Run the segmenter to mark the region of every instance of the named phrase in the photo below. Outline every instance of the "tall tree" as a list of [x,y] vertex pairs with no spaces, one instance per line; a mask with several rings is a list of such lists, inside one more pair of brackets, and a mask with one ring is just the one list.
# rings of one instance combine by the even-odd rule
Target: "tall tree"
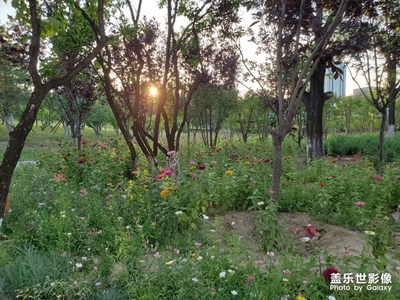
[[[400,17],[400,11],[399,6],[390,1],[381,1],[376,3],[364,12],[364,18],[360,19],[358,35],[362,34],[363,39],[355,37],[361,50],[361,52],[351,54],[353,68],[356,70],[356,74],[351,73],[352,78],[356,82],[365,98],[368,101],[377,109],[381,116],[381,121],[379,139],[380,143],[380,159],[379,170],[382,174],[385,157],[384,145],[385,131],[388,115],[388,110],[400,95],[400,80],[397,76],[397,70],[400,59],[400,34],[398,31],[398,21]],[[360,77],[366,82],[367,88],[363,88],[360,83]]]
[[[42,40],[46,35],[55,34],[57,30],[61,30],[64,23],[69,21],[69,13],[76,10],[78,3],[73,3],[61,1],[47,1],[43,3],[35,0],[28,0],[29,8],[24,1],[15,1],[17,12],[17,17],[29,23],[30,27],[29,62],[28,68],[31,78],[33,86],[33,90],[23,113],[18,124],[10,134],[10,138],[0,166],[0,223],[4,215],[6,202],[12,177],[26,140],[27,136],[31,130],[34,123],[40,106],[49,91],[65,84],[77,75],[82,70],[89,65],[104,46],[107,40],[105,32],[104,19],[104,0],[92,1],[87,1],[85,5],[85,9],[90,10],[95,19],[90,25],[95,27],[98,36],[96,36],[96,43],[88,53],[82,50],[83,58],[72,68],[66,73],[55,76],[44,81],[39,72],[40,51],[43,51],[42,44]],[[49,11],[49,7],[58,9]]]
[[271,105],[277,117],[276,126],[270,130],[272,136],[274,151],[273,164],[272,187],[268,190],[273,200],[273,209],[275,220],[270,220],[271,228],[268,234],[270,242],[275,242],[276,234],[276,213],[280,198],[280,186],[282,171],[282,164],[283,142],[286,136],[292,129],[293,121],[302,102],[306,88],[319,63],[323,53],[328,43],[341,20],[346,10],[349,0],[342,0],[337,10],[333,11],[323,26],[323,32],[317,40],[311,42],[308,38],[308,33],[303,31],[302,22],[308,22],[307,16],[313,4],[307,0],[295,1],[280,0],[268,2],[268,7],[264,1],[256,1],[257,15],[260,19],[261,35],[266,47],[271,55],[268,59],[274,63],[273,71],[274,79],[271,83],[271,95],[273,100]]

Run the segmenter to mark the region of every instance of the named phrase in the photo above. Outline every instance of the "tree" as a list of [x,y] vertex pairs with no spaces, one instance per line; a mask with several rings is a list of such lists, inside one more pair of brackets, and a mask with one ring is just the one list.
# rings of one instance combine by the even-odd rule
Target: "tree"
[[[83,58],[72,68],[66,73],[55,76],[44,81],[39,72],[39,53],[44,50],[41,47],[42,38],[47,34],[56,34],[54,24],[58,25],[58,30],[61,30],[63,24],[69,20],[68,12],[73,11],[79,7],[77,3],[66,3],[62,1],[56,1],[41,3],[35,0],[28,0],[29,6],[28,8],[24,1],[19,2],[15,1],[17,12],[17,17],[29,23],[31,29],[29,49],[29,62],[28,69],[32,81],[33,89],[25,109],[18,124],[10,134],[10,138],[0,166],[0,221],[3,218],[5,209],[6,202],[12,177],[23,148],[27,136],[31,130],[34,123],[41,104],[49,91],[65,84],[71,80],[82,70],[89,65],[104,46],[107,40],[105,32],[104,19],[104,0],[99,0],[96,6],[93,2],[87,1],[85,9],[91,9],[96,19],[91,24],[97,32],[96,39],[96,44],[88,53],[82,52]],[[45,11],[50,7],[58,7],[57,14],[53,11]]]
[[361,19],[358,35],[362,31],[363,40],[358,39],[358,45],[362,50],[357,53],[353,53],[351,57],[353,61],[352,65],[358,74],[363,77],[367,85],[367,89],[363,89],[360,84],[359,78],[354,74],[350,72],[352,78],[356,82],[365,98],[369,102],[378,110],[381,116],[381,121],[379,138],[380,150],[380,156],[379,170],[382,174],[385,157],[384,145],[385,131],[389,107],[393,106],[400,93],[400,79],[397,79],[397,66],[400,60],[400,47],[398,42],[400,38],[397,21],[400,17],[400,10],[398,6],[390,1],[378,2],[367,11],[365,13],[366,18]]
[[101,131],[102,127],[106,125],[110,120],[110,109],[104,104],[102,104],[98,102],[97,102],[93,105],[92,105],[88,113],[85,118],[86,125],[93,129],[97,138],[101,137]]
[[204,144],[209,147],[215,148],[217,144],[218,135],[222,127],[223,123],[229,115],[236,107],[238,95],[237,91],[232,89],[226,90],[222,86],[202,85],[194,94],[191,108],[189,114],[193,125],[200,129]]
[[[187,120],[188,109],[194,93],[202,82],[225,81],[225,85],[232,85],[236,70],[236,56],[228,44],[224,44],[215,36],[216,28],[224,28],[223,34],[231,33],[230,26],[235,19],[238,2],[212,1],[197,2],[193,1],[177,1],[167,0],[160,4],[166,11],[166,32],[161,32],[158,23],[153,20],[140,20],[141,0],[135,13],[129,1],[126,2],[130,12],[130,21],[121,14],[118,32],[120,39],[107,49],[107,54],[100,58],[103,75],[114,73],[117,79],[104,79],[104,83],[108,82],[110,91],[106,91],[107,99],[117,119],[126,111],[132,128],[123,128],[126,122],[119,122],[120,128],[128,136],[131,132],[141,150],[147,158],[152,169],[157,163],[156,158],[159,150],[166,154],[170,151],[179,151],[181,135]],[[178,31],[176,21],[178,17],[188,22]],[[161,142],[160,137],[162,126],[165,133],[166,145]],[[157,97],[150,94],[150,87],[157,87]]]
[[23,29],[14,26],[11,18],[9,28],[0,25],[0,110],[1,120],[5,123],[7,131],[11,132],[14,128],[13,124],[14,116],[20,105],[25,104],[28,98],[28,94],[27,92],[29,85],[29,75],[26,70],[27,62],[26,58],[27,46],[25,43],[16,41],[15,37],[21,37],[24,33]]

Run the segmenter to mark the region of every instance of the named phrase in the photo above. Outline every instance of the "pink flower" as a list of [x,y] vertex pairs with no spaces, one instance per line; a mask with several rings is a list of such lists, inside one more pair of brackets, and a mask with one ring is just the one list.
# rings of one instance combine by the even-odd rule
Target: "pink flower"
[[264,263],[263,262],[262,260],[256,260],[255,263],[256,265],[260,265]]
[[198,247],[202,246],[202,243],[198,242],[195,242],[195,246]]
[[324,279],[327,283],[330,283],[331,282],[331,278],[332,274],[337,274],[339,273],[337,269],[333,268],[328,268],[324,270],[322,274]]
[[288,229],[291,231],[297,233],[299,230],[296,226],[292,226]]
[[354,205],[358,207],[363,207],[367,204],[365,202],[359,201],[357,202],[355,202]]
[[248,281],[252,281],[256,279],[254,275],[249,275],[247,279]]
[[167,156],[172,156],[177,154],[177,151],[173,150],[167,152]]
[[189,160],[189,165],[197,165],[197,163],[193,160]]
[[196,179],[197,177],[198,176],[194,173],[191,173],[191,175],[192,179]]
[[164,172],[165,176],[169,176],[168,177],[172,176],[173,172],[173,170],[171,169],[166,169]]
[[284,271],[283,269],[283,274],[287,275],[292,273],[291,272],[289,269],[285,269]]
[[313,238],[316,234],[316,232],[312,224],[308,224],[306,230],[306,231],[310,238]]
[[57,182],[61,182],[66,181],[65,175],[61,173],[56,173],[58,174],[54,174],[54,180]]
[[377,175],[372,178],[374,178],[376,182],[381,182],[382,179],[381,176]]
[[274,252],[269,252],[268,250],[267,255],[267,256],[274,257],[275,256]]

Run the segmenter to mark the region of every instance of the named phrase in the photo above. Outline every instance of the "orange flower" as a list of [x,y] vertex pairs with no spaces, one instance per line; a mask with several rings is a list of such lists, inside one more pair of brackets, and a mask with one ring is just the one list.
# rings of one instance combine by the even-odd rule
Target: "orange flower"
[[226,173],[228,175],[232,175],[233,173],[233,171],[231,170],[227,170]]
[[163,189],[160,193],[160,197],[164,199],[168,197],[169,193],[169,190],[167,189]]

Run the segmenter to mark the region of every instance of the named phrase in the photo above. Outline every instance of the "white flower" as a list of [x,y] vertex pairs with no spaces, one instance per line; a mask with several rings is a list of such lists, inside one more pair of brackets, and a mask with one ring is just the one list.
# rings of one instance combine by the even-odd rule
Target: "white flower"
[[207,215],[203,215],[203,219],[206,220],[210,219],[209,218]]
[[288,300],[289,299],[289,295],[285,295],[281,297],[280,300]]
[[223,271],[219,273],[219,277],[221,278],[225,278],[226,274],[226,273],[227,272]]
[[228,269],[227,272],[232,274],[236,272],[235,271],[231,269]]
[[258,204],[256,205],[260,206],[264,205],[264,201],[261,201],[256,203]]
[[231,222],[231,225],[235,225],[235,222]]
[[211,229],[208,231],[215,233],[217,231],[215,229]]
[[309,242],[311,240],[310,237],[304,237],[300,239],[302,242]]
[[51,284],[51,287],[55,287],[56,285],[56,283],[55,282],[51,282],[50,286]]
[[159,252],[157,252],[152,255],[156,258],[160,258],[161,256]]
[[192,280],[192,282],[199,282],[199,280],[195,277],[193,277]]
[[330,295],[328,296],[328,300],[336,300],[336,298],[334,296]]
[[273,257],[275,256],[274,252],[269,252],[268,250],[267,254],[268,256]]
[[375,232],[374,231],[370,231],[368,230],[363,232],[366,233],[368,235],[374,236],[375,234]]
[[82,261],[86,261],[87,259],[87,257],[82,257],[81,259]]
[[96,282],[95,286],[98,287],[101,285],[101,282]]
[[175,214],[177,216],[181,215],[184,213],[181,211],[176,211]]
[[202,256],[198,256],[197,260],[202,260],[204,258]]
[[234,290],[233,291],[232,289],[231,294],[235,296],[238,295],[238,292]]
[[78,268],[82,268],[83,266],[83,264],[81,263],[77,263],[74,265]]

